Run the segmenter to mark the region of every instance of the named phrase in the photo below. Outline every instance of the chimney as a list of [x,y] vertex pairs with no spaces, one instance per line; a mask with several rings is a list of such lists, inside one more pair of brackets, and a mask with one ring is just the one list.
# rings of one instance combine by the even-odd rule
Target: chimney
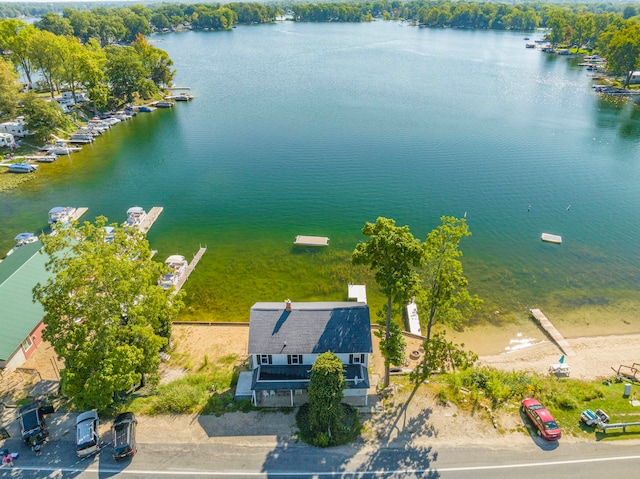
[[291,312],[292,310],[291,300],[289,299],[287,299],[285,303],[285,309],[287,312]]

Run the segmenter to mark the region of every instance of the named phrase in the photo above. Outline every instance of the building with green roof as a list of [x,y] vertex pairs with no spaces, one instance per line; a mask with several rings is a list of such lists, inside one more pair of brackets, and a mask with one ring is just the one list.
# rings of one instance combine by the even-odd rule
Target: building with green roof
[[44,314],[43,306],[38,302],[33,303],[32,290],[37,283],[45,283],[50,275],[45,268],[45,264],[48,258],[46,254],[40,252],[42,246],[41,241],[24,245],[18,248],[0,264],[0,369],[13,368],[21,366],[42,341],[41,333],[44,326],[42,321]]

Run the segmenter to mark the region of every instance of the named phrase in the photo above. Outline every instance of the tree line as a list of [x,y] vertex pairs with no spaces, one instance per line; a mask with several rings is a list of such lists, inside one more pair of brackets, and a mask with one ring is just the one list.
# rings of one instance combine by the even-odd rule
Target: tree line
[[[77,37],[71,32],[65,31],[57,34],[40,27],[52,25],[44,16],[41,24],[32,25],[16,19],[0,20],[0,45],[3,55],[0,59],[0,114],[11,116],[18,110],[27,117],[27,128],[35,133],[36,139],[46,141],[50,133],[57,128],[66,130],[70,120],[65,120],[59,107],[55,102],[47,102],[30,91],[36,77],[40,78],[39,86],[46,90],[53,100],[56,93],[65,90],[70,90],[75,101],[78,90],[85,91],[95,112],[117,107],[138,98],[149,99],[170,84],[175,73],[170,67],[174,64],[166,52],[151,45],[142,34],[138,34],[129,45],[110,44],[104,45],[99,33],[94,36]],[[24,75],[27,83],[23,86],[18,82],[19,72]],[[41,121],[46,117],[51,123],[47,126]],[[25,106],[31,106],[32,110],[25,110]]]

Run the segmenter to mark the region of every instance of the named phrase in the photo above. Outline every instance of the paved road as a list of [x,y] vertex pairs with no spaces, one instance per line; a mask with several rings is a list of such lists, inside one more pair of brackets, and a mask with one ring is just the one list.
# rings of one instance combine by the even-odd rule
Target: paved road
[[409,444],[401,442],[378,448],[359,442],[346,446],[328,449],[313,448],[286,437],[266,442],[264,436],[220,437],[216,443],[189,443],[173,441],[169,435],[140,443],[138,454],[130,461],[115,463],[112,458],[108,432],[101,435],[106,442],[100,454],[82,461],[75,456],[73,427],[75,415],[51,415],[49,423],[52,439],[45,444],[42,455],[38,456],[20,442],[18,425],[14,420],[9,428],[12,438],[0,442],[0,446],[21,453],[13,468],[0,467],[0,477],[39,479],[45,477],[90,479],[120,478],[124,479],[153,478],[287,478],[313,479],[338,478],[424,478],[437,479],[516,478],[520,479],[561,478],[636,478],[640,469],[640,440],[626,441],[576,443],[562,442],[550,443],[535,437],[521,445],[458,447],[444,446],[435,438],[419,438]]
[[329,449],[312,448],[299,443],[283,443],[274,447],[258,446],[237,446],[232,439],[226,444],[140,444],[139,453],[130,461],[117,463],[112,460],[108,444],[99,455],[82,461],[75,457],[72,441],[52,441],[47,444],[42,455],[38,456],[24,446],[10,447],[21,454],[12,470],[0,468],[0,477],[39,478],[47,477],[91,479],[96,478],[269,478],[374,478],[380,477],[469,479],[481,477],[500,478],[592,478],[609,477],[636,478],[640,467],[640,448],[637,441],[627,442],[544,445],[540,447],[533,440],[530,447],[496,449],[487,447],[453,448],[439,448],[436,439],[431,446],[411,446],[372,448],[361,444]]

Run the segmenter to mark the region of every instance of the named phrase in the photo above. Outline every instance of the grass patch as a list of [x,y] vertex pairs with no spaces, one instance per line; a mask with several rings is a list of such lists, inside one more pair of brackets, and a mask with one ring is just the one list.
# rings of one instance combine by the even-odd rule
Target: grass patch
[[[580,413],[586,409],[602,409],[609,415],[611,423],[640,421],[640,409],[631,405],[629,398],[623,397],[624,383],[606,382],[587,382],[569,378],[559,380],[553,376],[541,375],[524,372],[508,372],[482,367],[440,375],[431,385],[437,398],[443,403],[450,401],[467,410],[475,410],[480,407],[508,410],[519,406],[522,399],[529,397],[534,397],[550,410],[565,435],[577,436],[594,433],[595,428],[584,425],[580,420]],[[599,433],[597,438],[640,437],[640,428],[631,427],[624,433],[620,430],[610,431],[607,435]],[[640,395],[640,385],[634,384],[635,395]]]
[[330,438],[327,433],[313,434],[309,427],[309,404],[307,403],[300,407],[296,416],[296,420],[300,433],[300,438],[305,442],[312,445],[320,447],[327,447],[336,446],[348,443],[352,441],[360,434],[361,426],[357,410],[354,407],[344,403],[341,404],[344,414],[344,419],[342,427],[338,431],[334,431]]

